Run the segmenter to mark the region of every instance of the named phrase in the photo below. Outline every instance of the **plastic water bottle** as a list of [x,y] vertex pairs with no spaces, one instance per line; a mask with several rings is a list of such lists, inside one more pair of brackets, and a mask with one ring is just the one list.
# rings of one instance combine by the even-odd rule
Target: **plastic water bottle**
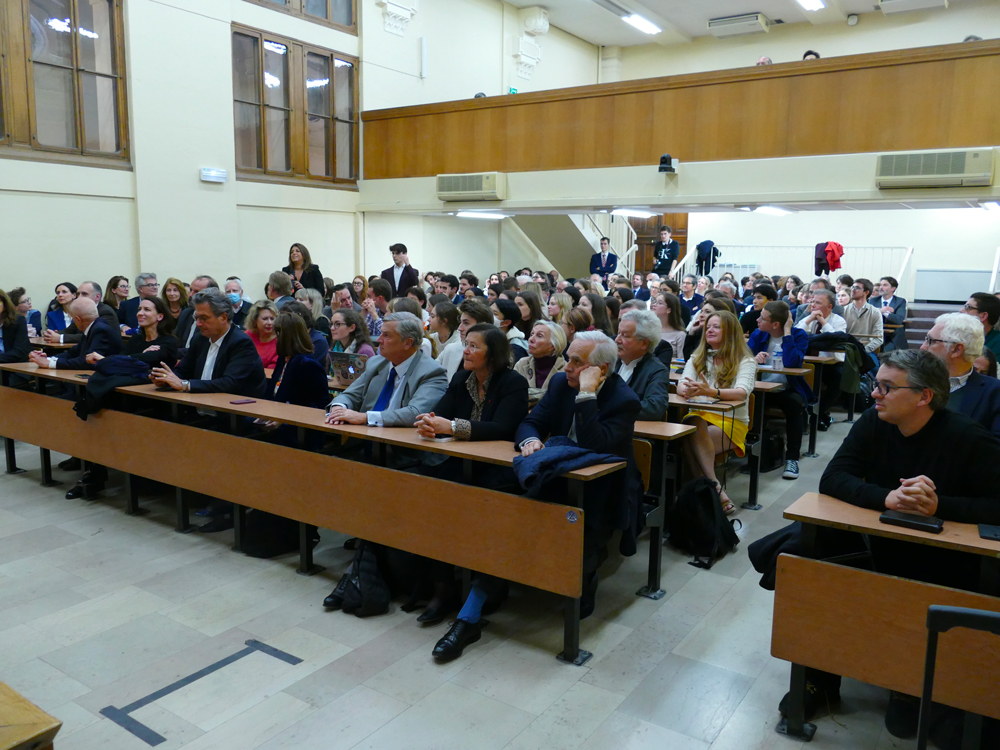
[[769,363],[772,369],[780,369],[783,365],[783,354],[782,345],[779,343],[770,357]]

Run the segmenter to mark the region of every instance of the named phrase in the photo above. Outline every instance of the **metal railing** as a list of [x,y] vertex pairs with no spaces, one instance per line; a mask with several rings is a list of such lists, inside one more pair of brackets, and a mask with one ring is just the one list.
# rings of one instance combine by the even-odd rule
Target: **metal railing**
[[990,286],[990,292],[997,292],[997,286],[998,270],[1000,270],[1000,247],[998,247],[996,251],[992,269],[992,272]]
[[609,213],[597,213],[595,214],[586,214],[587,224],[596,233],[597,237],[609,237],[610,249],[619,259],[619,269],[623,267],[630,278],[635,269],[635,258],[638,247],[636,242],[637,234],[626,217],[613,215]]

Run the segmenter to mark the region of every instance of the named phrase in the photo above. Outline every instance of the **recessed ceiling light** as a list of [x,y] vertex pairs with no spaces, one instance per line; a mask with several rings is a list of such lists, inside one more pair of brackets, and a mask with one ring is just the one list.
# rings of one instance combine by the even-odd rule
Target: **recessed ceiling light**
[[806,11],[816,11],[825,8],[825,5],[822,0],[797,0],[798,4]]
[[509,217],[506,215],[498,213],[493,213],[469,211],[460,211],[455,215],[459,218],[483,219],[492,220],[500,220]]
[[646,219],[656,216],[657,214],[651,212],[631,209],[616,209],[610,212],[613,215]]
[[760,206],[753,210],[755,212],[769,215],[780,216],[786,215],[791,213],[791,211],[773,206]]
[[662,30],[650,21],[639,15],[635,14],[622,17],[622,20],[644,33],[652,35],[659,34]]
[[990,201],[979,204],[984,208],[989,211],[1000,211],[1000,202],[994,201]]

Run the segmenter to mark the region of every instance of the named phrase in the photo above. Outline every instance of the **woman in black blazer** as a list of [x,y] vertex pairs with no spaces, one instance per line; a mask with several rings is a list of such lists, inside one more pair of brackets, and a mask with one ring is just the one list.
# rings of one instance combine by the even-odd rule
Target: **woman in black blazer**
[[[449,436],[459,440],[512,440],[517,428],[528,412],[528,383],[524,377],[510,368],[510,347],[505,334],[496,326],[478,323],[466,332],[463,360],[464,367],[454,375],[446,392],[432,412],[419,415],[416,422],[418,434],[425,438]],[[430,625],[439,623],[459,605],[458,590],[455,584],[453,565],[420,557],[416,564],[422,568],[423,580],[434,585],[434,594],[418,621]],[[450,458],[438,467],[436,473],[439,477],[460,480],[462,476],[461,459]],[[479,473],[477,483],[496,486],[505,482],[496,472]],[[419,593],[415,592],[408,607],[415,608]]]
[[31,347],[27,332],[27,324],[25,319],[19,316],[16,307],[6,292],[0,289],[0,341],[2,345],[0,349],[0,363],[12,363],[27,362]]
[[300,243],[294,243],[289,249],[289,264],[281,270],[290,276],[295,291],[304,288],[311,288],[317,290],[322,297],[325,291],[325,283],[321,272],[318,266],[312,263],[310,254],[306,247]]

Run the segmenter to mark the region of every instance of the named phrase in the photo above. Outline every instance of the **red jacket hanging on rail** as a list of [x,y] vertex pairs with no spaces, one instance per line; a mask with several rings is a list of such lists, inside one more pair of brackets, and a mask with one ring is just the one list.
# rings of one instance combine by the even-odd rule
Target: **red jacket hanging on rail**
[[843,267],[840,260],[844,253],[843,246],[836,242],[831,241],[827,243],[825,251],[829,269],[831,273]]

